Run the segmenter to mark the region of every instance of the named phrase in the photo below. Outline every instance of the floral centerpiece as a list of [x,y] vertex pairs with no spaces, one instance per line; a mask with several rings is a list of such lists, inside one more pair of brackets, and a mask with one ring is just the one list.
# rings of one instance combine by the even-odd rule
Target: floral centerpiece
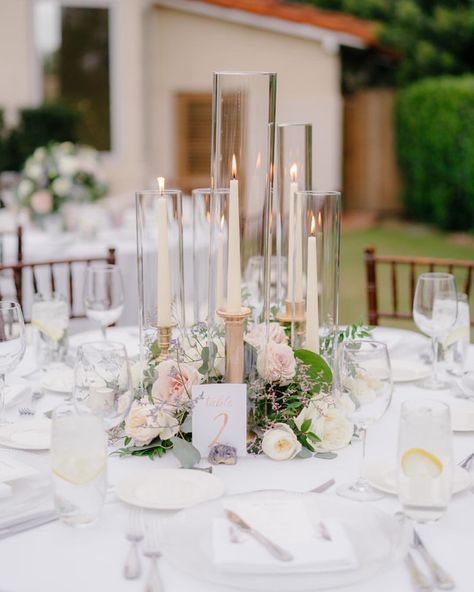
[[[307,350],[294,350],[289,346],[286,331],[277,323],[270,323],[268,328],[263,324],[254,325],[245,335],[246,378],[249,402],[248,426],[249,430],[248,451],[255,454],[265,454],[276,461],[315,455],[331,458],[336,450],[344,447],[350,442],[354,429],[348,417],[353,409],[353,403],[347,395],[334,392],[332,371],[323,357]],[[199,454],[191,445],[191,413],[196,401],[192,399],[192,387],[206,380],[210,382],[223,382],[224,350],[219,334],[209,341],[203,325],[193,327],[191,338],[185,338],[186,348],[177,340],[172,347],[173,359],[157,361],[160,353],[155,342],[149,347],[149,357],[144,369],[138,365],[133,368],[136,397],[125,423],[125,447],[118,451],[120,455],[161,456],[172,448],[181,460],[185,456],[191,465],[199,460]],[[366,328],[353,325],[339,334],[339,341],[368,335]]]
[[88,202],[94,202],[106,194],[107,186],[103,173],[99,165],[98,151],[88,146],[65,142],[61,143],[52,143],[47,146],[37,148],[31,156],[27,159],[21,172],[21,178],[16,189],[16,194],[20,207],[29,210],[33,219],[38,219],[59,211],[63,205],[69,202],[81,203]]

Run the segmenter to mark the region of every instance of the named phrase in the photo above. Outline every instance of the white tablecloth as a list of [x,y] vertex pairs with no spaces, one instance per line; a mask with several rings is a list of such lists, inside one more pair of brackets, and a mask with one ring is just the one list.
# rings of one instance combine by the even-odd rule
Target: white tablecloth
[[[123,561],[130,547],[124,536],[127,520],[126,507],[119,502],[106,505],[100,520],[92,527],[74,530],[56,522],[0,541],[0,592],[109,592],[143,592],[145,580],[127,581],[122,576]],[[354,479],[357,475],[361,450],[358,442],[339,452],[336,460],[311,459],[275,462],[263,457],[250,457],[239,460],[236,466],[216,466],[214,473],[224,480],[227,495],[252,490],[277,488],[302,491],[312,488],[332,477],[340,484]],[[472,553],[474,541],[474,494],[469,490],[454,496],[445,516],[436,524],[419,526],[418,529],[430,550],[456,579],[456,592],[473,592]],[[400,404],[405,400],[415,398],[430,398],[453,401],[448,391],[434,393],[425,391],[412,384],[396,385],[392,405],[381,421],[369,430],[367,445],[367,460],[385,459],[388,464],[395,461]],[[346,589],[352,592],[402,592],[412,590],[408,573],[402,562],[367,581]],[[164,585],[163,592],[223,592],[224,588],[195,580],[168,564],[165,557],[159,562]],[[171,454],[162,459],[153,461],[135,458],[120,459],[112,456],[109,462],[109,480],[112,485],[132,471],[177,466],[175,458]],[[454,457],[459,460],[474,450],[474,432],[454,434]],[[391,514],[400,509],[396,496],[387,495],[380,501],[371,503]],[[52,395],[41,400],[39,410],[49,409],[59,398]],[[48,453],[19,453],[27,457],[34,456],[36,461],[47,465]],[[17,373],[26,373],[31,362],[31,351]],[[471,346],[468,367],[474,370],[474,347]],[[326,495],[336,495],[333,487]],[[354,513],[359,505],[354,501]]]

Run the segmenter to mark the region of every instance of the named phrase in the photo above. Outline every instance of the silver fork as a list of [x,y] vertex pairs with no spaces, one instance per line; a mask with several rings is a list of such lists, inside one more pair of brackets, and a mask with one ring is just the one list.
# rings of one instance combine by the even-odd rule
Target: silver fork
[[459,464],[457,465],[466,470],[469,470],[473,460],[474,460],[474,452],[470,454],[465,458],[458,463]]
[[142,571],[140,559],[138,551],[138,545],[144,539],[143,530],[143,522],[142,517],[143,513],[141,508],[131,507],[129,512],[128,529],[126,534],[126,538],[130,543],[130,547],[124,566],[123,574],[126,579],[135,579],[140,577]]
[[145,587],[145,592],[163,592],[163,589],[157,566],[158,560],[162,555],[159,549],[160,547],[159,527],[157,518],[151,515],[145,526],[144,555],[150,559],[150,566]]
[[18,409],[19,414],[23,416],[34,416],[36,413],[36,408],[37,402],[41,399],[43,395],[43,391],[35,391],[37,392],[33,392],[31,399],[31,407],[22,407]]

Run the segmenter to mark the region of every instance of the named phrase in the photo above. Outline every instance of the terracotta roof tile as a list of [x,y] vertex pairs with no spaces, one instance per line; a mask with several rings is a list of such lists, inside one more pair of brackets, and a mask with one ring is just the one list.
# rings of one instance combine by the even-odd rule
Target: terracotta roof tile
[[309,5],[278,0],[194,0],[221,7],[245,11],[251,13],[285,20],[297,23],[308,24],[334,31],[345,33],[358,37],[370,46],[378,45],[375,32],[375,24],[344,13],[322,10]]

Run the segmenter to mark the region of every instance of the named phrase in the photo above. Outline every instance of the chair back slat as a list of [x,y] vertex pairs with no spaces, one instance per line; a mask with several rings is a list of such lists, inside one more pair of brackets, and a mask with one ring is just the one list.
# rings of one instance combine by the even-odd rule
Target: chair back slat
[[[417,279],[417,266],[428,268],[430,272],[444,269],[453,274],[459,279],[459,271],[466,270],[460,289],[470,297],[473,280],[474,260],[399,256],[376,255],[375,247],[369,247],[364,250],[365,258],[367,287],[368,321],[370,325],[378,325],[380,319],[412,320],[412,310]],[[377,269],[378,265],[388,265],[390,269],[391,297],[391,310],[387,311],[379,310],[377,294]],[[400,267],[408,268],[408,294],[409,298],[408,311],[400,310],[400,307],[404,308],[405,299],[400,306],[400,288],[404,285],[405,281],[403,277],[399,277]],[[471,314],[471,325],[474,326],[474,314]]]
[[51,290],[54,294],[56,291],[56,286],[55,279],[54,268],[53,264],[50,264],[49,268],[50,272],[50,276]]
[[36,275],[36,266],[32,266],[31,268],[32,276],[33,290],[34,294],[38,294],[39,293],[37,276]]
[[71,317],[74,313],[74,300],[73,277],[73,267],[71,262],[69,262],[68,265],[68,280],[69,302],[69,313]]

